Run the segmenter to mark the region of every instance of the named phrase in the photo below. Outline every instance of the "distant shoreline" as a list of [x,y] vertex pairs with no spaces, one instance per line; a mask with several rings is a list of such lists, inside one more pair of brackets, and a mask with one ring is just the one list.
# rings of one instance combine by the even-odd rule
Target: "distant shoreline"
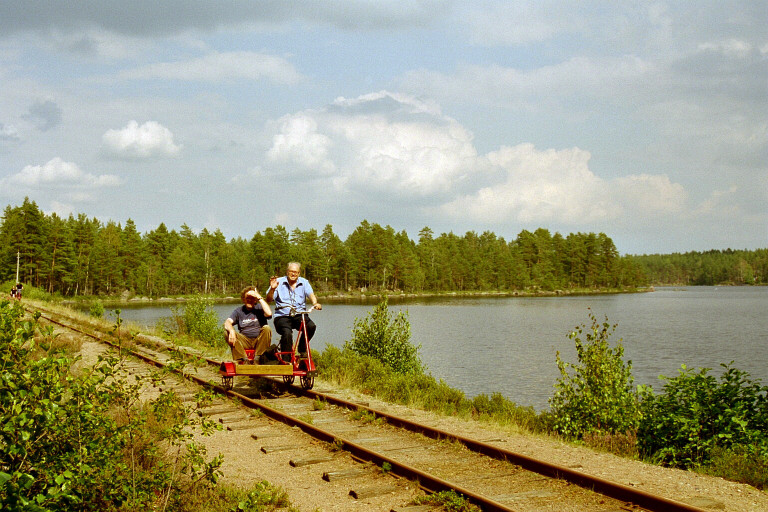
[[[318,293],[318,299],[324,302],[334,303],[353,302],[363,303],[377,302],[386,297],[393,301],[424,298],[429,299],[451,298],[518,297],[549,297],[572,296],[606,295],[632,293],[646,293],[656,291],[652,285],[648,287],[621,289],[602,289],[592,290],[586,289],[552,290],[478,291],[433,292],[402,292],[398,291],[382,292],[340,292]],[[99,301],[106,306],[128,306],[156,304],[184,304],[194,296],[178,296],[157,298],[141,297],[122,298],[114,297],[87,297],[63,300],[62,304],[75,304]],[[203,296],[215,303],[235,303],[240,301],[239,296]]]

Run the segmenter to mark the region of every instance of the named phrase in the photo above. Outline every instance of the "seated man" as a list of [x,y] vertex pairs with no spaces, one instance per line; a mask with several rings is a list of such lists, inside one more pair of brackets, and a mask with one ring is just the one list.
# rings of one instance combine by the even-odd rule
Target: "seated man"
[[[246,356],[245,349],[255,349],[254,357],[261,355],[270,347],[272,334],[267,319],[273,315],[269,305],[253,286],[242,289],[241,298],[243,305],[235,309],[225,321],[224,326],[226,333],[226,340],[232,349],[232,355],[234,360],[241,364],[254,364]],[[236,323],[239,333],[233,327]]]
[[[296,262],[290,262],[287,267],[286,276],[282,277],[273,276],[270,280],[270,286],[266,297],[268,301],[274,300],[275,304],[274,321],[275,331],[280,335],[280,351],[289,353],[292,349],[292,330],[301,328],[301,316],[295,313],[306,310],[308,297],[316,309],[321,310],[323,306],[319,303],[308,280],[300,276],[301,265]],[[302,335],[297,349],[299,358],[307,357],[306,341]],[[316,329],[314,322],[307,315],[306,324],[308,338],[311,340]]]

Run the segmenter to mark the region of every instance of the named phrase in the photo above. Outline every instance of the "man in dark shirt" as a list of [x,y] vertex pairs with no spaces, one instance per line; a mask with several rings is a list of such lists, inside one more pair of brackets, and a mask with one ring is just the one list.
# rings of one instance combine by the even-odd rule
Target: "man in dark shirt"
[[[258,356],[265,352],[271,345],[271,330],[267,322],[268,318],[272,316],[271,308],[260,293],[253,286],[242,289],[241,298],[243,305],[235,309],[225,321],[224,326],[226,333],[226,340],[232,350],[232,357],[241,364],[254,364],[246,357],[245,349],[255,349],[254,357]],[[239,331],[234,330],[236,324]]]

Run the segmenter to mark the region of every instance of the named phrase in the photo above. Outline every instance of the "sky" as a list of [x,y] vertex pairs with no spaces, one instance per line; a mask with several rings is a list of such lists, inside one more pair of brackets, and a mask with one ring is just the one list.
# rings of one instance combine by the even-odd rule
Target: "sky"
[[511,241],[522,231],[543,228],[563,234],[589,232],[608,234],[622,255],[768,247],[768,1],[560,1],[340,0],[282,1],[122,0],[0,2],[0,207],[17,206],[28,196],[47,214],[80,214],[123,224],[131,218],[143,234],[163,223],[170,229],[219,230],[228,238],[247,238],[269,227],[321,231],[328,223],[343,240],[364,220],[406,232],[414,241],[425,226],[436,234],[490,231]]

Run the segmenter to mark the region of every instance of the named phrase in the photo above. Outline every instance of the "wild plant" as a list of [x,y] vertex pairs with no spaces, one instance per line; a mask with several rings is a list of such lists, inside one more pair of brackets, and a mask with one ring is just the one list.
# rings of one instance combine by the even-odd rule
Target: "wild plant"
[[441,506],[444,510],[452,512],[479,512],[480,508],[470,502],[462,495],[451,490],[449,491],[443,491],[418,497],[413,500],[414,505],[428,505]]
[[361,355],[368,355],[380,361],[397,373],[406,374],[418,374],[423,372],[423,366],[418,354],[420,346],[413,345],[410,341],[410,324],[406,312],[400,311],[394,317],[388,306],[388,300],[386,296],[363,320],[355,319],[352,330],[352,339],[346,342],[344,346]]
[[121,358],[113,356],[104,357],[91,369],[74,373],[70,371],[73,360],[58,352],[51,351],[42,357],[33,357],[37,350],[36,339],[38,313],[26,320],[20,305],[0,299],[0,426],[0,510],[58,511],[73,510],[159,509],[180,510],[177,505],[189,490],[214,485],[222,459],[206,460],[204,449],[192,439],[193,420],[176,396],[166,395],[147,403],[139,402],[139,383],[130,383],[120,372]]
[[683,365],[675,378],[660,377],[666,381],[660,394],[654,394],[650,388],[645,389],[642,395],[641,408],[643,415],[638,432],[638,441],[641,454],[645,457],[666,465],[687,468],[708,464],[716,450],[721,454],[733,459],[733,455],[743,455],[768,466],[768,387],[750,379],[749,373],[734,368],[729,364],[721,364],[724,370],[719,379],[709,373],[711,369],[701,368],[696,371]]
[[215,347],[222,344],[224,333],[223,328],[216,313],[213,309],[211,300],[199,295],[193,297],[186,301],[183,307],[172,307],[173,317],[178,329],[178,333],[188,335],[196,338],[200,340],[209,347]]
[[559,351],[555,355],[561,376],[555,384],[555,394],[549,401],[551,406],[554,430],[567,437],[579,438],[588,432],[629,434],[637,428],[640,417],[638,394],[633,388],[632,361],[623,362],[624,350],[620,339],[612,349],[608,340],[615,333],[616,325],[610,325],[607,320],[600,324],[590,309],[589,314],[591,326],[579,325],[568,336],[575,344],[578,363],[569,363],[562,360]]

